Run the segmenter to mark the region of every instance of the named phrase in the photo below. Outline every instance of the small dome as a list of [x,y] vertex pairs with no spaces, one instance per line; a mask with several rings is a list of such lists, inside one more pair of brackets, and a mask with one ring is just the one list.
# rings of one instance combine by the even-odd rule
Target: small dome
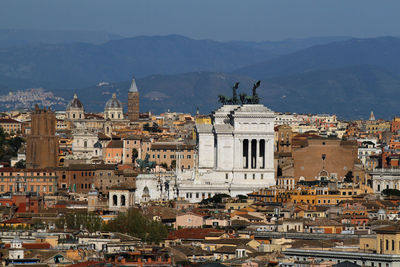
[[79,99],[78,100],[77,94],[74,94],[74,97],[67,106],[67,110],[68,110],[72,108],[83,109],[83,105]]
[[121,102],[116,98],[116,94],[114,93],[113,92],[112,98],[106,102],[105,109],[121,108],[123,107]]

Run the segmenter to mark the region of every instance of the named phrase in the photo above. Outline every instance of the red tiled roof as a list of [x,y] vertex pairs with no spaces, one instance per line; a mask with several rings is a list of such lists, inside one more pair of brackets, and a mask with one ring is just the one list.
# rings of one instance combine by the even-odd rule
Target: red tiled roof
[[0,118],[0,123],[21,123],[18,121],[13,119],[7,118],[2,118],[1,120]]
[[224,232],[225,231],[208,228],[204,229],[198,228],[190,228],[185,229],[180,229],[169,233],[167,238],[168,240],[183,239],[205,239],[206,236],[211,233],[219,233],[223,234]]
[[66,266],[69,267],[83,267],[96,266],[101,264],[105,262],[103,261],[85,261],[87,262],[82,262]]
[[3,223],[25,223],[30,220],[26,218],[13,218],[11,219],[0,222]]

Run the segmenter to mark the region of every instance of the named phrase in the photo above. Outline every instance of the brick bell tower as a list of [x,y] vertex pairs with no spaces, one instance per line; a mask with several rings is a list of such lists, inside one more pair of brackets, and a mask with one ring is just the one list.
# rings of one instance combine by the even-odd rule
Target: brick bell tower
[[27,138],[27,145],[26,164],[27,168],[39,168],[58,167],[58,155],[59,149],[58,138],[55,134],[56,126],[56,117],[54,112],[49,109],[39,109],[38,105],[36,105],[34,110],[31,115],[31,134]]
[[132,122],[140,121],[139,120],[139,92],[136,84],[135,79],[133,79],[128,93],[128,119]]

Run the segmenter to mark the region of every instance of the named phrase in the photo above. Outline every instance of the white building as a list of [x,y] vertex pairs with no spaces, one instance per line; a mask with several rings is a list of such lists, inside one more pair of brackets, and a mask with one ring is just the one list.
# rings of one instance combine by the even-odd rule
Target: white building
[[73,98],[67,106],[66,111],[66,119],[73,121],[77,120],[81,120],[85,119],[84,110],[84,109],[83,105],[75,93]]
[[86,129],[83,128],[73,129],[72,153],[73,160],[74,159],[90,159],[93,157],[94,149],[95,151],[94,146],[98,140],[98,134]]
[[358,152],[358,158],[364,166],[365,166],[369,157],[373,155],[380,155],[381,153],[381,148],[377,147],[377,140],[375,139],[368,139],[364,140],[360,139],[357,139],[358,145],[359,143]]
[[162,200],[173,199],[177,197],[176,186],[176,176],[171,173],[162,173],[157,174],[153,173],[142,173],[137,176],[135,182],[136,186],[135,195],[135,203],[144,203],[150,200]]
[[383,190],[388,189],[395,189],[400,190],[400,169],[374,169],[370,174],[372,178],[374,193],[378,193],[380,194]]
[[116,94],[114,92],[111,99],[107,101],[105,106],[104,113],[104,117],[105,119],[116,120],[122,120],[124,119],[123,112],[123,106],[121,102],[116,98]]
[[9,259],[24,259],[24,249],[22,245],[22,241],[17,237],[15,237],[10,243],[9,255]]
[[134,206],[135,202],[135,190],[133,186],[128,184],[123,184],[116,186],[109,189],[109,199],[108,197],[109,205],[109,210],[118,211],[125,211]]
[[234,196],[250,193],[255,190],[275,184],[274,163],[274,126],[275,116],[273,111],[260,104],[247,104],[242,106],[236,105],[224,105],[212,114],[213,125],[203,124],[196,125],[198,137],[198,165],[195,170],[178,174],[179,184],[179,195],[185,197],[190,201],[196,202],[218,193],[224,193]]

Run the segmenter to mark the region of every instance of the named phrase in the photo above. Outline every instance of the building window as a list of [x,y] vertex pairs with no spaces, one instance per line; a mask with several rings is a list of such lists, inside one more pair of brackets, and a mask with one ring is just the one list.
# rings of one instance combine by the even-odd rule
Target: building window
[[37,185],[36,189],[36,193],[37,191],[39,194],[40,190],[40,185]]
[[244,179],[247,179],[247,174],[244,174]]

